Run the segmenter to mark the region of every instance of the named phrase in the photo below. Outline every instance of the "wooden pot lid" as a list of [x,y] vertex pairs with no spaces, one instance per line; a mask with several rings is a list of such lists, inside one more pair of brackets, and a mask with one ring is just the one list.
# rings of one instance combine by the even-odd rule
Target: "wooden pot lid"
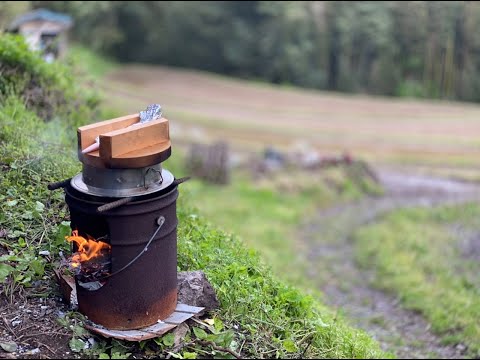
[[[78,156],[80,161],[85,164],[96,167],[105,168],[141,168],[154,165],[164,161],[170,157],[171,153],[171,142],[169,136],[169,120],[163,117],[143,124],[139,123],[139,113],[125,116],[88,125],[78,128]],[[100,145],[98,150],[83,154],[82,150],[93,144],[97,135],[100,140]],[[138,125],[130,126],[137,123]]]

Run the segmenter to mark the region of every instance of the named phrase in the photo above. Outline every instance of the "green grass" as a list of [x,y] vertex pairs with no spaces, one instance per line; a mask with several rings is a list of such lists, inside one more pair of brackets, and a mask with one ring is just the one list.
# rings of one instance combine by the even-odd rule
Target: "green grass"
[[[239,235],[248,246],[257,250],[278,275],[285,279],[299,284],[305,281],[305,263],[300,256],[298,237],[301,224],[306,223],[315,212],[336,202],[360,197],[364,195],[360,186],[352,181],[352,176],[348,167],[338,167],[315,172],[287,170],[269,175],[267,179],[253,180],[251,174],[244,170],[233,171],[230,185],[221,186],[208,184],[195,179],[182,185],[187,191],[190,203],[213,224],[220,226],[228,232]],[[368,189],[374,192],[373,185]]]
[[[312,297],[304,295],[296,289],[276,279],[255,253],[244,246],[239,240],[212,227],[194,212],[186,211],[184,206],[180,206],[180,222],[179,261],[183,270],[203,269],[214,285],[223,307],[218,314],[232,326],[236,323],[249,334],[247,356],[256,358],[267,357],[281,357],[350,358],[366,358],[389,355],[381,353],[371,339],[362,332],[352,330],[340,319],[336,319],[333,313],[319,303]],[[189,202],[188,194],[181,196],[181,203]],[[308,343],[312,344],[305,353]]]
[[57,120],[46,123],[39,120],[35,113],[26,110],[23,102],[19,99],[10,97],[0,107],[0,229],[6,231],[6,236],[0,237],[0,244],[3,251],[0,257],[0,284],[3,284],[0,293],[12,300],[16,291],[23,287],[29,287],[34,280],[48,279],[44,271],[52,265],[37,255],[40,250],[55,252],[68,249],[62,238],[58,241],[56,236],[58,224],[65,219],[67,215],[61,192],[49,192],[46,184],[67,178],[80,170],[79,164],[73,161],[76,152],[66,150],[68,145],[74,140],[74,134],[68,138],[65,124]]
[[96,54],[87,48],[79,44],[75,44],[68,49],[67,61],[73,62],[78,69],[98,80],[109,73],[111,71],[115,70],[118,66],[115,62],[111,60],[106,57]]
[[[474,241],[474,237],[480,230],[478,219],[480,215],[480,207],[477,203],[464,206],[445,207],[440,209],[414,209],[397,211],[387,216],[379,223],[360,229],[355,235],[358,260],[362,266],[374,268],[376,272],[375,285],[398,295],[404,306],[421,312],[430,322],[434,331],[442,335],[443,341],[450,344],[463,343],[468,346],[472,356],[480,357],[480,276],[480,264],[477,258],[462,253],[462,241]],[[454,229],[463,229],[468,235],[462,240],[459,233],[455,234]]]

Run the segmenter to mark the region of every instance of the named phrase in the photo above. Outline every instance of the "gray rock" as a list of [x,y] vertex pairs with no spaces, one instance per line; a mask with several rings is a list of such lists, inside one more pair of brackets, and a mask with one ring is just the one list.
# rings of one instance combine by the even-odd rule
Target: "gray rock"
[[193,271],[191,272],[179,272],[177,277],[178,291],[178,302],[181,303],[193,306],[204,307],[207,311],[215,309],[219,307],[219,303],[214,290],[205,275],[202,271]]

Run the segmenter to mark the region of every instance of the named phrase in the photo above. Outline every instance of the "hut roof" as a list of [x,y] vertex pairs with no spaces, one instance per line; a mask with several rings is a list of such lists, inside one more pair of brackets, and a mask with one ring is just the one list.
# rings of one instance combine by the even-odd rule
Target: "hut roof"
[[37,21],[39,20],[55,22],[64,25],[65,29],[67,29],[72,26],[73,22],[71,16],[61,13],[51,11],[47,9],[37,9],[19,16],[10,24],[9,29],[10,31],[14,31],[18,29],[22,24],[32,21]]

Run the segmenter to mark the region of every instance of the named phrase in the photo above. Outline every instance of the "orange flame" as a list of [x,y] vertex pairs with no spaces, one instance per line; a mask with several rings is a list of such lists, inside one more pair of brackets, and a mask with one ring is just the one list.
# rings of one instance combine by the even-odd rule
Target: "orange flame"
[[86,239],[83,237],[78,235],[78,230],[72,230],[72,236],[67,236],[65,237],[68,242],[74,242],[78,248],[76,253],[71,258],[72,262],[71,266],[75,268],[79,267],[83,262],[88,261],[92,259],[101,255],[103,250],[109,251],[112,248],[109,244],[101,241],[97,241],[94,239]]

